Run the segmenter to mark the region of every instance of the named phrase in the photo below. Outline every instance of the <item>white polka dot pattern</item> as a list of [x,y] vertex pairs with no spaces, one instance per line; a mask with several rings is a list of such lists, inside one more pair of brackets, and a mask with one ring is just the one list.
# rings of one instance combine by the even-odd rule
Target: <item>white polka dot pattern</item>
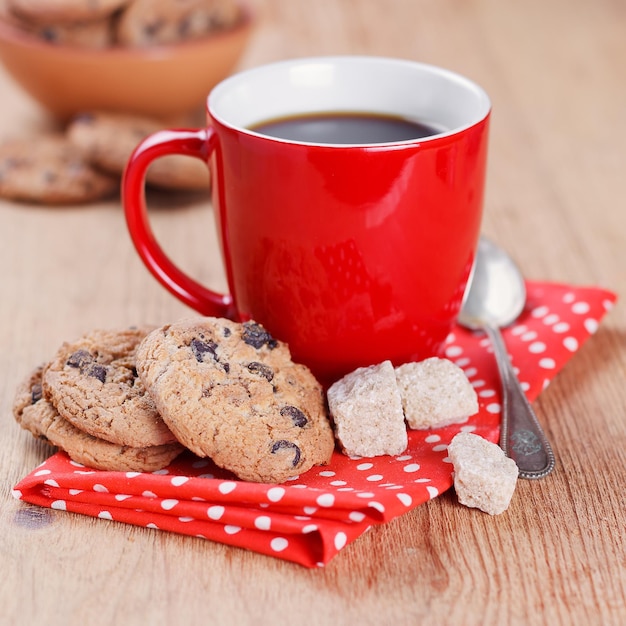
[[[438,496],[452,485],[452,466],[447,455],[447,444],[458,431],[474,432],[492,441],[498,441],[500,412],[499,381],[492,350],[483,336],[456,327],[444,343],[444,354],[465,370],[479,397],[480,412],[464,424],[431,431],[410,431],[408,449],[398,457],[350,458],[336,452],[329,466],[316,468],[281,485],[254,484],[233,479],[232,475],[189,453],[176,460],[169,467],[154,473],[93,471],[69,460],[65,454],[58,452],[21,481],[12,491],[13,497],[61,511],[70,511],[105,519],[194,536],[249,549],[313,567],[323,565],[374,524],[384,523]],[[505,342],[529,399],[535,399],[566,362],[597,329],[599,322],[615,301],[615,295],[605,290],[528,282],[528,304],[518,323],[504,331]]]

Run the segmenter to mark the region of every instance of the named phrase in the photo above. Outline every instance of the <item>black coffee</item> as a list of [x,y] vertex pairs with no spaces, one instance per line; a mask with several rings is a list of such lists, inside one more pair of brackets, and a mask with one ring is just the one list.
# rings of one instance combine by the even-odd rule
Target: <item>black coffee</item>
[[273,137],[300,142],[335,144],[370,144],[396,142],[423,138],[442,132],[442,130],[420,122],[398,117],[379,114],[361,113],[336,113],[316,113],[270,120],[251,127],[255,132]]

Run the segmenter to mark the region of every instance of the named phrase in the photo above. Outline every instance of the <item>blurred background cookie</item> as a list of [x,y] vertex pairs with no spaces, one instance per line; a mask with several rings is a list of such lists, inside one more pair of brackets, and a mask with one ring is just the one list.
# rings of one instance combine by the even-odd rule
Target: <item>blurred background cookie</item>
[[29,138],[20,138],[6,141],[0,147],[0,196],[9,199],[46,204],[76,204],[85,203],[111,196],[119,189],[119,180],[97,170],[84,159],[78,149],[70,143],[66,137],[58,135],[44,135],[40,134]]
[[[90,164],[106,172],[120,177],[133,150],[145,137],[164,128],[163,124],[151,118],[120,113],[93,112],[80,115],[73,119],[67,129],[67,135],[70,141]],[[210,182],[207,167],[199,160],[191,157],[172,155],[157,160],[147,171],[146,183],[163,188],[185,190],[206,190]]]

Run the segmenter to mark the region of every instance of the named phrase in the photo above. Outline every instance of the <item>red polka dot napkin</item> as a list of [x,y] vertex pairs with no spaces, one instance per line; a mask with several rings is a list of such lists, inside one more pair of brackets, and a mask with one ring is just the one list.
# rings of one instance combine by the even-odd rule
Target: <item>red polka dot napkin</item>
[[[336,452],[329,466],[314,468],[303,475],[278,486],[243,482],[205,460],[186,453],[164,470],[149,473],[96,471],[73,462],[62,452],[55,454],[16,485],[13,492],[15,497],[40,506],[209,539],[313,567],[325,564],[372,525],[384,523],[432,499],[453,486],[452,467],[447,456],[447,444],[458,431],[472,431],[496,443],[499,435],[500,397],[499,380],[493,353],[484,335],[456,327],[445,344],[445,356],[461,366],[477,391],[481,409],[467,423],[430,431],[409,431],[409,447],[401,456],[353,459]],[[504,338],[529,399],[533,400],[590,336],[616,300],[616,295],[600,288],[529,282],[527,307],[517,323],[504,331]]]

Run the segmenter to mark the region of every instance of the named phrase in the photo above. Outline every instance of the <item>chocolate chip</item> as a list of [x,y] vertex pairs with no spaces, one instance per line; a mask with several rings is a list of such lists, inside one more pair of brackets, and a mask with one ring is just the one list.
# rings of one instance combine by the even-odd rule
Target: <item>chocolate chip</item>
[[65,364],[74,368],[78,368],[81,374],[96,378],[103,383],[106,381],[106,366],[96,363],[92,354],[86,350],[80,349],[71,354]]
[[40,34],[41,38],[49,42],[58,42],[58,33],[54,29],[49,27],[41,28]]
[[265,345],[270,349],[277,347],[278,343],[261,325],[255,322],[247,322],[243,324],[244,328],[242,335],[242,338],[245,343],[257,349],[259,349]]
[[279,440],[274,443],[271,449],[272,454],[276,453],[282,449],[292,449],[294,452],[294,458],[292,462],[292,466],[295,467],[297,466],[300,460],[301,454],[300,448],[294,443],[286,440]]
[[271,382],[274,376],[273,370],[268,366],[264,364],[257,362],[252,362],[247,365],[248,370],[252,373],[257,374],[265,378],[269,382]]
[[226,327],[224,327],[223,330],[223,336],[226,337],[230,337],[232,333],[231,332],[230,328]]
[[280,411],[280,415],[285,417],[288,416],[292,419],[294,426],[302,428],[308,423],[308,420],[304,413],[301,410],[294,406],[287,405],[283,407]]
[[89,376],[97,379],[104,383],[106,382],[106,375],[107,371],[105,366],[95,363],[89,367],[86,372],[80,372],[85,373]]
[[195,357],[198,362],[204,362],[204,355],[208,353],[212,356],[214,360],[217,360],[216,350],[217,346],[216,342],[208,341],[204,341],[197,339],[192,339],[190,346],[192,351]]
[[223,367],[226,374],[227,372],[227,375],[230,371],[230,365],[227,361],[226,363],[223,363]]
[[90,363],[94,360],[92,355],[86,350],[80,349],[71,354],[66,363],[68,366],[81,369],[85,367],[85,365]]
[[41,383],[37,383],[32,386],[31,393],[31,404],[35,404],[37,402],[42,399],[43,395],[42,387]]

